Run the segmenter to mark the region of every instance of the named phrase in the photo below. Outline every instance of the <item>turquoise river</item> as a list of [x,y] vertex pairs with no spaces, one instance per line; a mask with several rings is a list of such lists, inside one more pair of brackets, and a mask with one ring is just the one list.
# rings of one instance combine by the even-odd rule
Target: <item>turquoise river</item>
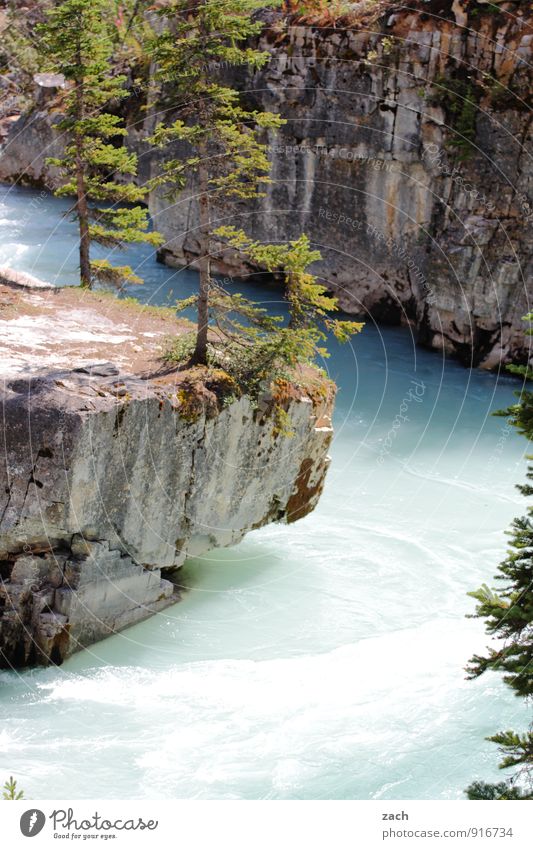
[[[180,581],[188,588],[183,601],[163,613],[72,658],[61,667],[0,674],[0,777],[16,776],[29,798],[389,799],[455,799],[474,778],[497,779],[498,750],[483,738],[501,729],[526,727],[526,709],[493,675],[467,682],[463,669],[471,653],[487,644],[481,622],[465,617],[475,606],[466,593],[491,579],[506,547],[504,529],[525,506],[513,484],[524,480],[527,443],[491,412],[508,404],[519,385],[508,376],[469,371],[450,359],[417,348],[408,330],[377,327],[370,320],[352,346],[334,347],[326,368],[339,385],[331,466],[323,498],[314,513],[292,526],[274,525],[251,534],[236,548],[215,551],[184,566]],[[62,285],[76,280],[75,226],[63,215],[66,203],[36,191],[3,187],[0,193],[0,262]],[[167,303],[194,290],[195,274],[158,265],[149,249],[128,249],[127,260],[147,281],[134,292],[142,302]],[[277,290],[240,284],[240,288],[279,311]],[[408,397],[407,420],[393,430],[393,421]]]

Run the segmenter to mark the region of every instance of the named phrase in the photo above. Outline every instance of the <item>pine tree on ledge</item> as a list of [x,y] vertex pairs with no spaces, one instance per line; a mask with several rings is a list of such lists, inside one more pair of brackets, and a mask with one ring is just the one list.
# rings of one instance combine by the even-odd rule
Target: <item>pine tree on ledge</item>
[[73,195],[76,199],[74,209],[79,227],[80,283],[89,289],[95,281],[119,286],[126,282],[142,283],[129,266],[114,266],[107,260],[90,260],[91,241],[116,249],[130,242],[147,242],[154,245],[161,244],[160,234],[148,231],[149,221],[147,210],[138,203],[144,199],[147,190],[127,180],[136,174],[137,156],[115,143],[127,134],[121,118],[107,110],[111,104],[126,96],[124,77],[112,75],[112,57],[113,51],[111,7],[108,0],[66,0],[48,11],[46,22],[37,28],[38,48],[43,64],[43,69],[63,74],[67,83],[62,105],[63,118],[55,126],[68,140],[63,157],[48,159],[49,164],[59,167],[66,181],[55,193],[59,195]]
[[[487,632],[502,641],[497,648],[488,648],[485,656],[473,655],[466,670],[470,678],[476,678],[488,671],[503,672],[503,681],[519,696],[530,702],[533,696],[533,507],[529,507],[526,516],[514,520],[511,531],[511,551],[499,567],[496,580],[505,582],[505,588],[498,593],[485,585],[471,594],[478,602],[475,616],[485,619]],[[498,745],[504,757],[500,765],[501,769],[517,768],[510,781],[496,784],[476,781],[467,788],[466,792],[469,799],[533,799],[533,725],[524,733],[507,730],[487,738]],[[525,388],[519,394],[519,402],[496,414],[508,417],[511,424],[529,440],[533,440],[533,392]],[[510,366],[509,370],[529,381],[533,379],[533,371],[526,366]],[[533,485],[527,483],[517,487],[526,496],[533,496]],[[529,464],[527,476],[529,481],[533,481],[533,467]],[[532,323],[533,313],[524,318]]]
[[259,0],[170,0],[157,13],[162,20],[162,30],[155,36],[150,49],[156,64],[155,78],[161,82],[163,103],[167,84],[171,85],[172,94],[181,100],[178,119],[157,125],[150,142],[162,148],[175,141],[187,142],[187,152],[183,158],[170,158],[164,162],[160,173],[153,181],[152,186],[170,186],[170,193],[178,191],[192,175],[196,176],[199,211],[198,244],[199,291],[196,299],[198,314],[196,339],[193,363],[207,364],[208,333],[210,312],[224,296],[211,277],[213,211],[219,201],[240,201],[262,196],[261,188],[270,181],[266,147],[258,140],[258,130],[276,129],[284,122],[275,114],[243,108],[238,91],[216,81],[216,71],[222,66],[246,65],[258,68],[268,60],[268,54],[246,46],[245,40],[259,33],[262,24],[253,15],[266,4]]
[[[306,233],[286,244],[265,244],[248,238],[244,232],[228,226],[217,228],[215,234],[236,250],[243,253],[255,264],[273,274],[282,275],[289,308],[289,324],[285,331],[279,330],[277,335],[286,336],[285,344],[288,353],[293,352],[292,363],[313,361],[317,355],[327,357],[327,349],[321,345],[327,338],[327,332],[331,332],[339,342],[346,342],[363,328],[363,323],[336,319],[331,314],[339,310],[337,298],[331,295],[326,288],[308,268],[322,257],[320,252],[312,249]],[[287,353],[286,360],[291,362]]]

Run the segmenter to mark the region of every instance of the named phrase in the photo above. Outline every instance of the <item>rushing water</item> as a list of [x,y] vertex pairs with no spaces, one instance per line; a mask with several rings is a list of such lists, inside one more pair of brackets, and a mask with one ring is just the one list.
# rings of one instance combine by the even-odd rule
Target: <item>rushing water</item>
[[[469,656],[487,643],[480,621],[464,618],[475,604],[465,594],[491,578],[505,550],[504,528],[524,507],[514,484],[524,478],[526,443],[490,412],[511,402],[516,383],[507,377],[466,370],[455,363],[416,348],[408,331],[375,327],[370,321],[351,347],[335,347],[326,368],[339,384],[333,460],[323,498],[315,512],[293,526],[271,526],[250,535],[236,548],[216,551],[185,564],[181,580],[189,589],[181,603],[146,622],[98,644],[58,667],[0,676],[0,776],[14,774],[31,798],[197,797],[202,798],[365,799],[461,798],[463,788],[474,778],[497,779],[497,750],[483,738],[499,729],[525,727],[526,709],[495,676],[465,682],[463,667]],[[61,214],[67,204],[39,193],[4,188],[0,197],[0,264],[8,264],[60,284],[76,280],[75,228]],[[137,293],[142,301],[160,303],[191,292],[195,275],[157,265],[149,249],[129,249],[127,259],[147,281]],[[273,290],[240,286],[253,296],[276,300]],[[399,410],[409,419],[392,428]]]

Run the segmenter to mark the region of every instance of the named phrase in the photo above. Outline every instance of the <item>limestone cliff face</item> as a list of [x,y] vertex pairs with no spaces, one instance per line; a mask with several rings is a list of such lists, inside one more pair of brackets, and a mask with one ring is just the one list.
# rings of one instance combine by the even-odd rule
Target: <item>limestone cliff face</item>
[[[269,65],[252,77],[238,70],[237,82],[251,103],[281,113],[287,122],[277,137],[269,139],[273,182],[259,204],[220,209],[221,221],[242,226],[259,239],[284,240],[306,231],[325,257],[317,269],[348,312],[387,322],[410,325],[420,343],[458,356],[465,364],[497,369],[503,362],[528,360],[530,337],[525,337],[522,317],[529,308],[532,291],[531,233],[533,201],[531,154],[531,46],[533,39],[530,4],[522,0],[488,6],[457,0],[416,0],[407,7],[391,3],[355,3],[350,16],[332,27],[290,22],[278,14],[266,15],[260,46],[271,54]],[[53,184],[58,178],[44,163],[44,147],[54,151],[58,141],[41,103],[40,107],[13,125],[0,159],[0,179],[20,178]],[[194,186],[189,186],[175,202],[155,193],[150,202],[156,225],[168,239],[161,256],[170,264],[193,262],[199,248],[196,240],[197,214]],[[141,180],[158,170],[158,155],[143,142],[154,120],[140,111],[130,119],[129,143],[140,153]],[[249,271],[239,258],[219,247],[219,268],[237,274]]]
[[[271,23],[260,43],[272,56],[268,65],[252,78],[240,80],[250,99],[286,117],[287,123],[271,145],[273,182],[264,201],[237,213],[220,210],[259,239],[284,240],[306,231],[325,257],[318,268],[347,311],[413,327],[420,343],[459,356],[465,364],[495,368],[503,361],[528,359],[528,344],[521,320],[533,295],[531,253],[533,213],[532,124],[528,99],[531,89],[531,16],[527,3],[501,3],[501,12],[478,5],[444,1],[392,7],[376,20],[372,11],[357,24],[340,22],[337,29]],[[169,241],[164,255],[172,263],[195,258],[196,203],[184,196],[175,206],[156,196],[151,202],[157,225]],[[230,269],[236,258],[221,252],[224,265]]]
[[[75,292],[41,292],[17,297],[14,315],[3,322],[2,358],[4,365],[2,396],[6,461],[0,473],[0,666],[60,661],[74,651],[146,617],[175,601],[174,586],[166,577],[188,557],[238,542],[247,532],[272,521],[294,521],[310,512],[319,500],[328,464],[327,451],[332,435],[330,415],[331,400],[314,401],[302,390],[285,403],[294,436],[278,432],[274,401],[267,392],[257,403],[245,397],[217,403],[216,385],[204,385],[206,402],[194,408],[194,416],[182,384],[139,376],[127,367],[127,345],[137,351],[144,335],[151,339],[158,333],[123,306],[115,319],[109,316],[109,301],[88,300]],[[23,314],[28,354],[12,350],[9,323],[19,324]],[[102,333],[107,334],[106,348],[118,351],[112,362],[98,363],[97,352]],[[61,323],[68,328],[62,340],[56,333]],[[42,337],[43,320],[49,327],[47,343]],[[61,358],[71,359],[71,368]]]

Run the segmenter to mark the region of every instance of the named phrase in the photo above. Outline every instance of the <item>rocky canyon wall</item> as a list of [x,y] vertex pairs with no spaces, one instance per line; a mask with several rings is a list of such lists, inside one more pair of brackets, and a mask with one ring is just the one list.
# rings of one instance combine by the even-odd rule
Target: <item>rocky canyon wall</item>
[[[508,2],[493,6],[445,0],[409,5],[382,4],[377,15],[374,4],[356,3],[351,9],[360,10],[358,23],[340,20],[336,27],[291,24],[272,17],[259,44],[272,55],[267,66],[252,77],[240,76],[240,84],[250,102],[281,114],[287,123],[270,143],[272,182],[264,200],[254,206],[220,210],[221,220],[243,226],[257,238],[278,241],[307,232],[324,257],[317,268],[348,312],[392,323],[410,324],[421,344],[456,355],[466,364],[494,368],[505,362],[529,357],[522,317],[531,306],[533,195],[531,94],[531,15],[528,4]],[[168,262],[194,261],[197,214],[193,186],[174,204],[159,196],[151,200],[156,223],[168,240],[164,253]],[[221,250],[222,267],[239,272],[238,259]]]

